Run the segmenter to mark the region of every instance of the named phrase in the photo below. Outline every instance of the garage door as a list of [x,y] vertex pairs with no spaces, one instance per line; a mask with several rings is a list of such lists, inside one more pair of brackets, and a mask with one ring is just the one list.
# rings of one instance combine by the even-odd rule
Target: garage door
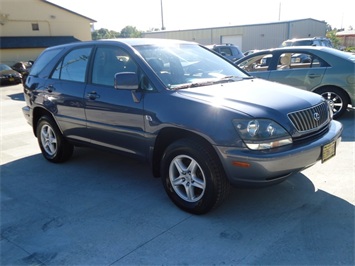
[[237,46],[242,50],[242,35],[229,35],[227,36],[221,36],[221,43],[225,44],[228,43],[233,44]]

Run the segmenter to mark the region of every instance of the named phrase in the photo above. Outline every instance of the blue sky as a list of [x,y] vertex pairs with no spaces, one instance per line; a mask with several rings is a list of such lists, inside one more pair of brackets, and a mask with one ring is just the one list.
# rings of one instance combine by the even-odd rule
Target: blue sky
[[260,0],[248,1],[226,0],[211,1],[201,0],[84,0],[47,0],[56,4],[73,11],[96,20],[95,29],[104,28],[111,30],[119,31],[126,26],[134,26],[139,30],[145,31],[155,28],[161,28],[162,24],[161,11],[161,1],[163,4],[163,19],[164,25],[167,30],[177,30],[225,26],[253,24],[309,18],[325,21],[333,27],[338,29],[342,27],[346,29],[351,26],[355,29],[355,0],[341,0],[333,1],[332,4],[323,0],[300,0],[296,1],[284,0]]

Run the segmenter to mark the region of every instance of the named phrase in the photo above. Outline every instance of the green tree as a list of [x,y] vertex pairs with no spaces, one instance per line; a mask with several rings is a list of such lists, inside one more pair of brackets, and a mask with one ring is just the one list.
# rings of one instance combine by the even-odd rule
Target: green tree
[[137,30],[136,27],[132,26],[127,26],[120,31],[122,32],[118,32],[102,28],[98,30],[94,30],[92,33],[92,38],[93,40],[104,39],[123,38],[141,38],[142,36],[142,31]]
[[136,29],[136,27],[132,26],[127,26],[121,30],[120,37],[123,38],[141,38],[142,36],[142,32]]
[[119,38],[120,36],[120,34],[121,33],[110,30],[102,28],[101,29],[93,31],[92,34],[92,38],[93,40],[104,39],[108,39]]
[[332,31],[332,28],[330,24],[327,24],[326,27],[326,32]]
[[326,37],[331,40],[332,43],[335,48],[338,48],[340,45],[340,41],[338,37],[336,35],[337,31],[336,29],[334,30],[329,31],[326,33]]

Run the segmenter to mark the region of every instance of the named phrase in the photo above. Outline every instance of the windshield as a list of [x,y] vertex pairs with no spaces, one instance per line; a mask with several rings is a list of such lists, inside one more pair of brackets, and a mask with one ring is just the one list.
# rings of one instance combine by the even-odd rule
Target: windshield
[[0,71],[6,70],[10,70],[12,69],[8,66],[4,64],[0,64]]
[[236,80],[250,77],[241,71],[234,65],[216,55],[212,52],[203,48],[196,44],[176,44],[178,45],[160,46],[151,45],[137,46],[135,47],[140,53],[168,88],[175,89],[196,86],[201,86],[225,80]]

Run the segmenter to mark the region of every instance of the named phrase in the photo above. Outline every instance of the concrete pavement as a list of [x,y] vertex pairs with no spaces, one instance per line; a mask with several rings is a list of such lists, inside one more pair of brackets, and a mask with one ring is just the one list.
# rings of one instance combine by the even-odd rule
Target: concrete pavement
[[165,194],[160,180],[152,177],[148,165],[118,155],[85,148],[77,148],[72,159],[64,164],[53,164],[46,161],[41,154],[35,138],[21,111],[23,104],[22,85],[0,87],[1,99],[1,217],[1,232],[0,265],[223,265],[354,265],[354,211],[355,197],[354,187],[355,159],[354,110],[349,111],[341,120],[345,128],[342,142],[335,157],[323,164],[319,163],[278,185],[261,189],[233,189],[230,197],[217,209],[203,216],[196,216],[183,212],[173,205]]

